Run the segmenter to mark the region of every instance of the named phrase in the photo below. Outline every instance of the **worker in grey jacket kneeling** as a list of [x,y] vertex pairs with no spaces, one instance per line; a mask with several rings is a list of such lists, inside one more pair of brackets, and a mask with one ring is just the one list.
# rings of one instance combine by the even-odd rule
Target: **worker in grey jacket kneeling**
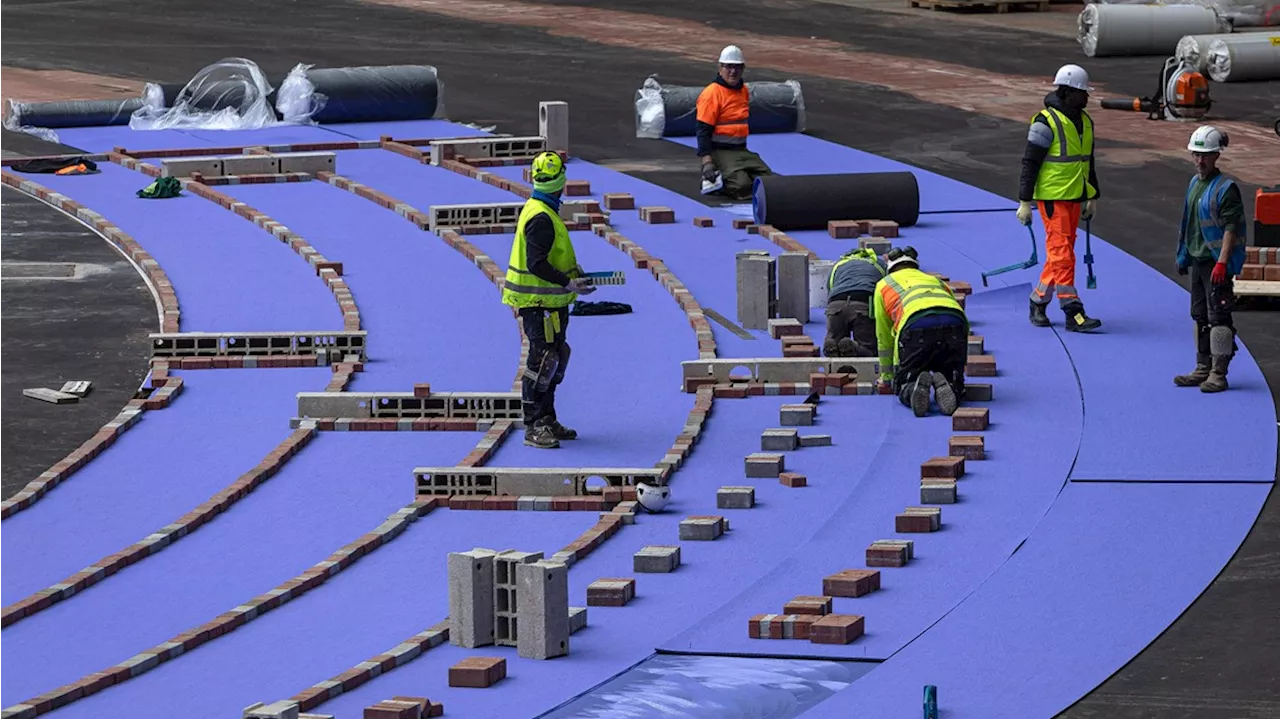
[[877,355],[876,332],[875,323],[871,308],[871,299],[877,284],[885,275],[885,266],[872,249],[858,249],[845,253],[832,268],[828,283],[829,297],[826,309],[827,333],[823,348],[826,357],[873,357]]

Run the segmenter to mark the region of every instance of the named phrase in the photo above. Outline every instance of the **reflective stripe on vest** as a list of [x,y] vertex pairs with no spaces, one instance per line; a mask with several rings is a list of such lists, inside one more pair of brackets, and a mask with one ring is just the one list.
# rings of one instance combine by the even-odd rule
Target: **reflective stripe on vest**
[[737,91],[719,83],[712,83],[705,88],[698,99],[697,119],[713,126],[712,141],[722,145],[745,146],[749,132],[749,89],[744,83]]
[[[958,303],[947,289],[941,284],[941,280],[917,270],[907,269],[888,275],[882,280],[884,284],[884,303],[892,321],[894,334],[898,334],[904,321],[917,312],[925,309],[946,308],[961,309]],[[898,275],[908,282],[906,286],[895,279],[894,274]],[[920,276],[902,274],[915,272]]]
[[577,265],[576,255],[566,227],[556,212],[539,200],[529,198],[521,212],[505,278],[502,299],[503,303],[515,307],[538,307],[555,308],[566,307],[573,303],[576,294],[564,287],[542,280],[528,270],[525,229],[527,222],[541,212],[551,218],[556,237],[547,259],[553,267],[563,273],[571,276]]
[[1035,117],[1046,117],[1053,132],[1053,139],[1037,179],[1034,194],[1035,200],[1078,200],[1083,197],[1092,199],[1097,195],[1096,188],[1089,184],[1089,161],[1092,154],[1094,140],[1092,122],[1087,112],[1082,112],[1083,135],[1077,132],[1073,123],[1060,111],[1054,108],[1045,108]]

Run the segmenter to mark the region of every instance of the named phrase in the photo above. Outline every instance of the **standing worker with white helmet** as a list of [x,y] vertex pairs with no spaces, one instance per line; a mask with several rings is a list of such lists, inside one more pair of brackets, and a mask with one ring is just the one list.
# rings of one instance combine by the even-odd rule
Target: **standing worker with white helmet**
[[1099,193],[1094,160],[1093,120],[1085,110],[1091,88],[1087,73],[1078,65],[1066,65],[1059,69],[1054,81],[1055,89],[1044,98],[1045,108],[1032,118],[1022,163],[1017,218],[1024,225],[1031,225],[1033,202],[1037,204],[1045,228],[1046,258],[1039,282],[1032,292],[1030,300],[1030,322],[1039,327],[1051,326],[1045,309],[1055,292],[1066,318],[1066,329],[1078,332],[1089,331],[1101,327],[1101,321],[1087,316],[1075,286],[1076,255],[1075,246],[1079,222],[1093,218]]
[[1190,181],[1186,195],[1177,251],[1178,274],[1190,274],[1191,292],[1190,313],[1196,324],[1197,352],[1196,367],[1191,373],[1174,377],[1175,385],[1185,387],[1198,386],[1202,392],[1219,392],[1228,389],[1227,370],[1236,349],[1232,312],[1234,304],[1233,277],[1241,272],[1245,259],[1244,237],[1246,232],[1244,208],[1240,190],[1234,181],[1222,174],[1216,165],[1220,154],[1229,144],[1228,136],[1211,125],[1196,129],[1187,145],[1197,171]]
[[747,140],[749,133],[749,90],[743,81],[745,61],[741,48],[729,44],[720,54],[718,76],[699,95],[696,106],[697,153],[701,160],[702,193],[720,192],[735,200],[750,200],[755,177],[772,174],[771,170],[757,154],[747,149]]

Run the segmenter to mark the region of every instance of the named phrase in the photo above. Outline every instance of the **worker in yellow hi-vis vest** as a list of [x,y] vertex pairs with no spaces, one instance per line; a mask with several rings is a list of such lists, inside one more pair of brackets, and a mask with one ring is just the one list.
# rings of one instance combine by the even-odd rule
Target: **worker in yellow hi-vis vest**
[[546,449],[559,447],[559,441],[577,439],[577,433],[558,422],[554,403],[556,387],[563,381],[570,353],[565,337],[569,316],[568,309],[579,295],[591,294],[596,288],[582,275],[568,230],[559,215],[562,191],[566,183],[565,161],[555,152],[544,152],[535,158],[531,169],[534,191],[521,212],[511,252],[502,295],[503,302],[517,309],[529,347],[522,385],[523,415],[526,445]]
[[1066,329],[1078,332],[1094,330],[1101,326],[1101,321],[1086,314],[1075,285],[1076,254],[1075,246],[1079,222],[1093,218],[1099,193],[1094,158],[1093,120],[1085,110],[1091,88],[1087,72],[1077,65],[1066,65],[1059,69],[1054,81],[1056,88],[1046,96],[1043,109],[1032,118],[1022,164],[1017,218],[1025,226],[1032,222],[1032,203],[1036,202],[1045,228],[1046,260],[1039,280],[1030,297],[1030,321],[1035,326],[1050,327],[1046,307],[1055,293],[1066,318]]

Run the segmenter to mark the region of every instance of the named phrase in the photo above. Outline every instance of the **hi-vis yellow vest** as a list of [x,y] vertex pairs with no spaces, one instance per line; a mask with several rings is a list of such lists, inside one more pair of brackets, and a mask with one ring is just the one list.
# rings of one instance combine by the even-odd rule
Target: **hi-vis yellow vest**
[[1089,182],[1089,161],[1093,151],[1094,143],[1092,120],[1088,113],[1082,111],[1082,121],[1083,133],[1077,133],[1075,126],[1065,114],[1055,108],[1046,108],[1031,119],[1043,115],[1048,121],[1053,133],[1053,140],[1038,176],[1034,192],[1034,200],[1063,200],[1070,201],[1095,198],[1098,192]]
[[548,257],[550,264],[558,270],[572,277],[577,267],[576,255],[566,227],[557,213],[539,199],[529,199],[524,206],[518,221],[516,237],[513,243],[502,298],[503,303],[518,308],[531,307],[560,308],[569,306],[576,299],[576,294],[566,288],[545,281],[528,271],[525,230],[526,223],[539,213],[544,213],[551,218],[555,231],[555,240]]

